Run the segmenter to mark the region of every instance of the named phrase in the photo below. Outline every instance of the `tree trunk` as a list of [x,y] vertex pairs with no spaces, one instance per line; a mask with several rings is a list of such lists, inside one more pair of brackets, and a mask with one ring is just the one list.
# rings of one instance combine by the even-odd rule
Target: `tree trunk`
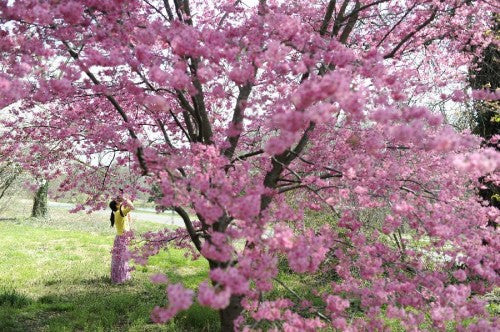
[[239,317],[243,310],[243,308],[241,304],[242,296],[238,295],[232,295],[230,299],[230,303],[228,307],[219,311],[221,326],[221,332],[235,332],[234,323],[235,319]]
[[31,217],[39,218],[43,218],[47,217],[48,212],[47,205],[48,183],[48,181],[44,181],[37,191],[33,201],[33,205]]
[[10,162],[7,162],[0,167],[0,199],[2,199],[7,191],[9,189],[16,179],[21,173],[21,169],[17,167]]

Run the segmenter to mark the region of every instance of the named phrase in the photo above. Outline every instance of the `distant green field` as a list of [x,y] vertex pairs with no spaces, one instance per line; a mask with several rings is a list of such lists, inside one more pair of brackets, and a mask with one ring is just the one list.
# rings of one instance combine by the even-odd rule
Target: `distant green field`
[[[0,216],[0,331],[214,331],[218,329],[218,312],[196,305],[165,325],[154,325],[149,318],[151,309],[156,305],[165,305],[164,287],[150,283],[149,276],[153,273],[162,271],[167,274],[172,282],[181,282],[188,287],[194,287],[207,277],[207,263],[202,259],[194,262],[185,258],[181,250],[170,250],[152,258],[148,267],[138,266],[131,281],[123,285],[112,285],[109,278],[110,256],[114,235],[106,221],[96,220],[85,214],[69,214],[63,210],[51,209],[51,219],[43,221],[24,218],[11,220],[19,207],[14,207]],[[162,225],[148,223],[137,225],[140,230],[157,229]]]

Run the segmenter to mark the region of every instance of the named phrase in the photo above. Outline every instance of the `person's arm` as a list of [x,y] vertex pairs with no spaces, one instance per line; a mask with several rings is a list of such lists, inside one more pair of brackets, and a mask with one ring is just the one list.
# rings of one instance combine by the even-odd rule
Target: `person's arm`
[[122,211],[124,215],[128,215],[129,212],[134,209],[134,206],[130,200],[126,199],[122,204]]
[[131,227],[132,225],[132,221],[130,213],[128,215],[127,213],[128,222]]

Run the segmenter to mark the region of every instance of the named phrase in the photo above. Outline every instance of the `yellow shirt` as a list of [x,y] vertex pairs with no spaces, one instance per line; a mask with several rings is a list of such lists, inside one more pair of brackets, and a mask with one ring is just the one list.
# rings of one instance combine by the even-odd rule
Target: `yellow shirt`
[[[114,217],[115,225],[117,232],[118,235],[122,235],[124,231],[128,231],[130,230],[130,226],[128,220],[127,215],[132,209],[132,207],[125,205],[120,204],[118,207],[118,210],[113,212],[114,213]],[[120,208],[121,210],[122,213],[120,213]]]

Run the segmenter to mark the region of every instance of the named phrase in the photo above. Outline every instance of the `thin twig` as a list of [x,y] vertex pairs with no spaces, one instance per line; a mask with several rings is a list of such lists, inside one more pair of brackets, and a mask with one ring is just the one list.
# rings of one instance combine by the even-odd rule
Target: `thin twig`
[[[295,296],[298,300],[303,301],[303,298],[296,293],[295,291],[290,288],[280,280],[276,278],[273,278],[273,280],[275,280],[277,282],[288,291]],[[316,309],[315,313],[317,316],[329,322],[331,321],[329,318],[317,310]]]

